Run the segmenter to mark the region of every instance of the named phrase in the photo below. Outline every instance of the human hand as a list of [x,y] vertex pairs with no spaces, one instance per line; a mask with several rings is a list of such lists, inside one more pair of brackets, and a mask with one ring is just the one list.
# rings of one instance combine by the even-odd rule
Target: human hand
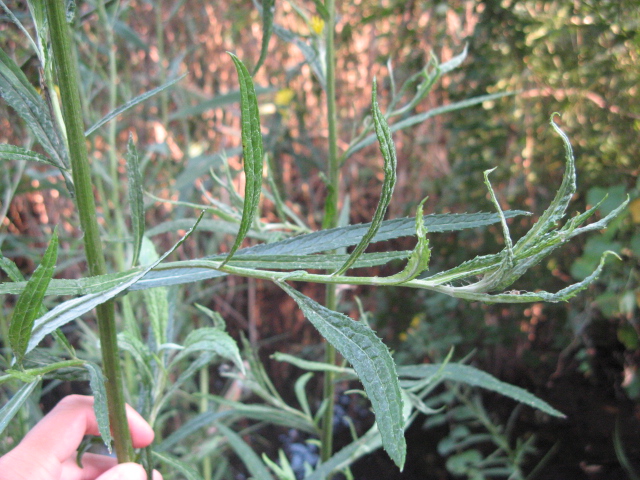
[[[117,459],[107,456],[87,453],[82,456],[83,469],[76,464],[77,449],[85,435],[99,435],[97,423],[93,407],[93,397],[76,395],[66,397],[34,427],[16,447],[0,459],[0,480],[147,480],[146,472],[140,465],[132,463],[117,464]],[[153,441],[154,431],[136,411],[127,404],[127,417],[134,449],[148,446]],[[153,480],[162,480],[161,474],[154,470]]]

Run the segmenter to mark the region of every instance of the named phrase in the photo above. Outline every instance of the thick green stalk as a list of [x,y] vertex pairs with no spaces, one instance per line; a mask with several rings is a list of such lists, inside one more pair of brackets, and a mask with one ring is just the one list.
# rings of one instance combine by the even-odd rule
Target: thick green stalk
[[[62,102],[64,119],[67,133],[77,205],[79,213],[89,274],[92,276],[106,273],[106,267],[100,238],[86,145],[77,78],[77,68],[72,50],[71,36],[66,21],[66,2],[62,0],[48,0],[46,5],[58,81]],[[117,457],[120,462],[131,462],[134,457],[126,415],[116,335],[114,302],[110,301],[96,307],[103,362],[103,369],[107,379],[106,386],[110,423],[113,435]]]
[[[335,79],[335,0],[326,0],[325,5],[329,15],[326,24],[326,98],[327,106],[329,142],[328,149],[328,197],[325,204],[325,216],[323,224],[323,228],[336,228],[338,221],[338,202],[340,179],[340,169],[337,151],[337,125]],[[325,462],[331,457],[333,450],[333,415],[335,399],[335,380],[333,372],[325,372],[323,394],[327,406],[322,419],[321,454],[321,461]],[[326,290],[325,306],[331,310],[336,310],[337,302],[336,285],[328,284]],[[336,361],[336,352],[334,347],[326,342],[325,361],[334,365]]]

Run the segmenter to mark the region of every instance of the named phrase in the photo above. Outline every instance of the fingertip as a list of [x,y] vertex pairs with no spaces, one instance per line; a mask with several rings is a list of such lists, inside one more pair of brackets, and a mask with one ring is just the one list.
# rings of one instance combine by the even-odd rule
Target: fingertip
[[146,472],[141,465],[134,463],[122,463],[112,468],[97,478],[96,480],[147,480]]
[[161,474],[156,470],[154,470],[153,473],[153,480],[163,480],[163,478]]

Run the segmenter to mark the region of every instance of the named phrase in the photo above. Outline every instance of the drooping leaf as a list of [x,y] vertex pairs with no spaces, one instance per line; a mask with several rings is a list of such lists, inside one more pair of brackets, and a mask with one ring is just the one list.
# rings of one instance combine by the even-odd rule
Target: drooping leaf
[[380,110],[377,100],[377,83],[374,78],[372,96],[372,114],[375,131],[380,146],[380,150],[384,160],[383,167],[384,177],[381,195],[373,217],[372,221],[368,230],[359,242],[344,265],[335,272],[335,275],[341,275],[350,268],[364,251],[380,228],[392,196],[396,181],[396,175],[397,161],[395,147],[391,133],[384,116]]
[[138,373],[141,379],[141,383],[144,385],[152,386],[155,378],[151,369],[153,358],[148,346],[145,344],[132,333],[126,330],[124,330],[118,334],[117,340],[119,349],[128,352],[137,365]]
[[14,309],[9,329],[9,342],[17,363],[21,365],[30,339],[34,322],[39,313],[42,302],[49,283],[54,273],[58,250],[58,236],[56,227],[53,233],[51,240],[40,264],[28,282]]
[[124,291],[142,278],[157,265],[161,262],[185,241],[197,227],[197,221],[196,224],[168,251],[155,262],[126,280],[103,292],[88,295],[67,301],[59,305],[35,321],[33,329],[26,352],[27,353],[37,346],[37,345],[45,336],[61,326],[71,321]]
[[266,59],[268,54],[268,45],[273,32],[273,23],[275,7],[275,0],[262,0],[262,9],[263,31],[261,50],[259,59],[251,75],[255,75]]
[[175,362],[179,361],[189,355],[206,351],[213,353],[225,359],[232,361],[237,368],[243,373],[246,371],[236,342],[229,334],[222,330],[217,328],[213,328],[203,327],[190,332],[184,342],[184,349],[176,357]]
[[[398,374],[401,379],[423,379],[437,375],[442,379],[463,383],[471,386],[483,388],[503,395],[542,411],[552,416],[564,418],[563,414],[544,401],[520,387],[501,381],[489,374],[472,366],[456,363],[449,363],[443,366],[439,364],[423,364],[398,367]],[[410,380],[401,380],[402,383],[410,383]]]
[[45,102],[30,83],[22,71],[4,51],[0,48],[0,95],[16,112],[25,122],[33,132],[35,136],[46,152],[51,158],[53,163],[60,169],[68,168],[69,164],[67,149]]
[[143,192],[143,182],[140,168],[138,152],[131,136],[129,138],[126,158],[128,186],[128,193],[131,215],[131,221],[133,237],[133,252],[131,264],[133,267],[137,264],[145,228],[145,218]]
[[60,165],[57,164],[49,158],[36,152],[28,150],[18,146],[6,144],[0,144],[0,160],[4,160],[33,161],[46,164],[60,169]]
[[32,381],[23,385],[0,410],[0,436],[11,420],[22,407],[29,397],[41,382],[39,376]]
[[89,136],[99,128],[131,108],[141,103],[155,95],[171,87],[183,79],[187,75],[184,74],[172,80],[171,80],[160,86],[136,97],[110,112],[97,122],[85,131],[85,136]]
[[94,410],[100,435],[104,444],[111,454],[111,449],[112,439],[109,420],[105,382],[106,380],[100,368],[95,364],[87,361],[84,366],[89,373],[89,380],[90,386],[94,400]]
[[254,220],[258,208],[261,191],[264,150],[256,95],[251,76],[242,62],[234,55],[229,53],[235,65],[239,78],[241,97],[241,109],[242,139],[245,177],[245,192],[242,218],[239,232],[225,262],[232,258],[244,239]]
[[222,423],[217,422],[216,427],[225,437],[231,447],[241,460],[254,479],[274,480],[270,473],[254,450],[234,431]]
[[330,310],[283,283],[279,285],[296,301],[305,316],[331,345],[348,361],[352,364],[372,404],[384,448],[397,466],[402,470],[406,455],[406,445],[404,437],[403,401],[393,360],[386,346],[365,323],[354,321],[341,313]]

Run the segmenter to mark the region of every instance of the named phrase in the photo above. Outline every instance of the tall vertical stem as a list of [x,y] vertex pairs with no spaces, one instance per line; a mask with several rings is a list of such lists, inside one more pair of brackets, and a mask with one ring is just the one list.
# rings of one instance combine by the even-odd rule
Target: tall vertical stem
[[[325,217],[322,228],[333,228],[337,226],[338,220],[338,206],[340,171],[339,160],[337,152],[337,124],[335,78],[335,46],[334,42],[335,30],[335,0],[326,0],[325,7],[329,14],[326,24],[326,93],[329,141],[328,150],[328,195],[325,205]],[[333,449],[333,415],[335,399],[334,372],[326,371],[324,378],[323,396],[326,403],[326,409],[322,420],[321,461],[325,462],[331,457]],[[326,288],[326,307],[332,310],[337,308],[336,286],[329,284]],[[326,343],[325,362],[332,364],[336,363],[336,352],[333,346]]]
[[[67,133],[77,205],[79,213],[89,274],[92,276],[106,274],[106,266],[99,231],[87,152],[77,79],[77,68],[72,49],[71,36],[66,23],[66,0],[47,0],[46,5],[58,82],[60,90],[63,109],[63,115]],[[130,462],[134,457],[126,415],[116,335],[114,302],[110,301],[96,307],[103,363],[103,370],[106,377],[106,386],[110,423],[113,435],[117,457],[120,462]]]

